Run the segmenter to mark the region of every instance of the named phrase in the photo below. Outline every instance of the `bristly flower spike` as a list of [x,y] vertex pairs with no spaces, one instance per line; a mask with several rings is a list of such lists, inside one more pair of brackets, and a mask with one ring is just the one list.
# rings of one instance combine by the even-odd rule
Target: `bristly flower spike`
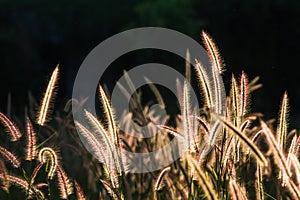
[[276,132],[276,137],[280,148],[284,151],[285,149],[285,145],[287,134],[288,123],[287,123],[289,107],[289,102],[288,96],[286,91],[283,96],[281,104],[280,115],[278,121],[278,126]]
[[56,171],[58,163],[58,158],[56,153],[52,148],[48,147],[45,147],[41,149],[39,153],[38,158],[41,163],[47,163],[49,161],[50,163],[48,171],[48,179],[52,180],[51,179],[53,178],[54,174]]
[[19,129],[16,125],[12,120],[2,113],[0,111],[0,119],[1,123],[5,126],[6,129],[8,134],[9,134],[10,138],[11,141],[15,141],[19,140],[20,136],[21,138],[21,133]]
[[37,119],[37,124],[44,126],[46,122],[50,120],[49,116],[51,109],[50,109],[55,95],[55,91],[56,85],[59,75],[59,65],[57,65],[52,74],[45,93],[42,101],[40,107]]
[[57,174],[59,187],[60,191],[60,195],[61,199],[68,199],[68,196],[72,194],[73,194],[73,186],[70,180],[63,169],[59,166],[57,166]]
[[29,118],[27,118],[26,123],[27,135],[27,139],[26,156],[26,160],[33,160],[36,156],[37,152],[36,151],[36,134],[33,128],[33,126]]
[[220,74],[224,71],[224,66],[222,62],[222,59],[220,55],[219,51],[212,38],[204,31],[202,31],[202,37],[207,50],[211,61],[213,66],[215,66]]
[[212,67],[213,88],[213,96],[214,100],[213,101],[214,103],[213,108],[215,109],[212,111],[218,114],[222,114],[222,107],[225,105],[222,105],[222,94],[223,86],[220,74],[222,74],[224,66],[223,65],[220,55],[216,46],[211,38],[207,33],[203,31],[202,34],[203,42],[206,47],[211,63]]

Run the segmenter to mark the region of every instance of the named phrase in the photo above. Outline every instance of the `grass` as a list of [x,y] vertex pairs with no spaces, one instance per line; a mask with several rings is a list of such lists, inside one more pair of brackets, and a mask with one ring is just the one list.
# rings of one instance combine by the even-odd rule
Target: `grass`
[[[0,180],[1,186],[0,195],[1,199],[154,199],[223,199],[239,200],[244,199],[300,199],[300,166],[299,157],[300,137],[297,131],[288,129],[288,119],[289,101],[288,94],[284,93],[279,110],[277,124],[263,118],[262,113],[250,113],[250,94],[262,86],[258,82],[259,78],[249,81],[245,72],[241,72],[240,76],[232,75],[230,92],[226,98],[226,106],[222,101],[222,73],[225,69],[217,46],[208,34],[202,32],[203,42],[211,60],[211,72],[207,72],[200,61],[196,60],[193,70],[187,61],[186,66],[186,77],[189,81],[193,73],[197,76],[204,103],[200,113],[196,113],[190,102],[190,89],[187,83],[177,85],[180,96],[181,113],[176,118],[176,126],[170,126],[167,121],[171,116],[162,119],[149,110],[150,105],[142,106],[140,91],[135,92],[131,99],[131,113],[125,113],[119,123],[115,120],[113,107],[103,87],[99,85],[99,99],[103,112],[102,121],[86,110],[84,114],[89,124],[82,124],[77,121],[73,122],[69,101],[63,111],[52,112],[59,75],[59,65],[54,69],[47,88],[41,101],[39,112],[35,111],[36,104],[33,99],[26,111],[26,118],[23,126],[17,117],[11,118],[8,113],[0,113],[1,130],[7,132],[7,138],[3,133],[0,148]],[[159,171],[135,174],[128,172],[126,164],[129,158],[123,157],[118,149],[136,152],[151,152],[169,143],[174,137],[185,144],[188,150],[182,157]],[[141,125],[148,124],[151,129],[160,131],[154,137],[141,139],[128,135],[132,130],[129,123],[130,119]],[[161,107],[165,107],[164,99],[154,84],[149,85]],[[85,149],[76,131],[75,125],[88,145],[95,158]],[[130,89],[134,88],[133,82],[125,71],[125,76]],[[117,84],[123,92],[125,96],[129,94],[122,85]],[[83,107],[85,102],[77,102],[79,107]],[[126,130],[120,130],[120,123]],[[191,59],[187,51],[187,60]]]

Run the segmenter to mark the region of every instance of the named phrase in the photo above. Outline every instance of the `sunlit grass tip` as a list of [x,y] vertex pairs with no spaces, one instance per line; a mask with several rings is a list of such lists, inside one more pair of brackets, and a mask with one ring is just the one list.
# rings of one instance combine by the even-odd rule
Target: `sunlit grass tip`
[[16,141],[20,139],[22,135],[19,128],[16,125],[11,119],[1,112],[0,113],[0,120],[2,124],[3,124],[6,129],[7,133],[9,134],[11,142],[12,141]]
[[58,164],[58,158],[57,154],[52,148],[48,147],[44,147],[39,151],[38,158],[40,162],[45,164],[46,163],[49,161],[49,165],[47,171],[48,169],[48,179],[52,179],[56,171]]
[[26,121],[27,140],[26,153],[26,160],[32,160],[36,157],[37,153],[36,146],[36,134],[32,124],[29,118],[27,118]]
[[42,101],[40,107],[37,118],[37,124],[44,126],[46,122],[48,122],[50,119],[49,114],[50,116],[51,110],[51,105],[54,99],[55,95],[56,84],[59,76],[59,65],[57,65],[52,74],[49,82],[45,93]]

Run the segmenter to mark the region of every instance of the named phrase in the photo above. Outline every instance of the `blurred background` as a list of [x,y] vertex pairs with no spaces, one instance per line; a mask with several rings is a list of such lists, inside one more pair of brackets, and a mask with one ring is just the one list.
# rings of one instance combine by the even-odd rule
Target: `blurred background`
[[[225,1],[205,0],[131,0],[124,1],[120,0],[85,1],[77,0],[68,1],[64,0],[57,1],[17,0],[0,0],[0,82],[1,92],[0,111],[7,112],[7,103],[11,101],[13,114],[24,115],[24,107],[28,102],[28,91],[39,100],[46,87],[48,79],[55,66],[59,63],[61,67],[58,98],[56,100],[57,104],[62,107],[71,97],[73,83],[77,72],[82,62],[92,49],[107,38],[122,31],[132,28],[147,26],[155,26],[173,29],[181,32],[201,42],[200,31],[205,30],[214,38],[226,65],[224,76],[225,85],[229,86],[230,77],[233,72],[237,77],[243,69],[248,75],[250,79],[260,75],[263,87],[252,94],[252,112],[261,112],[265,114],[266,119],[277,117],[281,98],[286,89],[290,95],[290,127],[299,129],[300,111],[300,78],[297,72],[300,67],[298,63],[300,50],[300,1],[292,0],[255,0],[247,1],[229,0]],[[133,52],[118,59],[109,70],[106,82],[112,84],[122,71],[138,64],[157,61],[178,68],[184,69],[184,61],[166,52],[146,50]]]

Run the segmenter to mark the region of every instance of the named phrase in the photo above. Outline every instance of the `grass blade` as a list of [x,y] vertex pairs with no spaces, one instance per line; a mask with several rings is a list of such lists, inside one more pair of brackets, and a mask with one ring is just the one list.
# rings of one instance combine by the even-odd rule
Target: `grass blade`
[[268,165],[267,161],[265,157],[255,144],[242,132],[236,127],[229,122],[225,120],[218,116],[217,117],[221,122],[233,132],[240,140],[243,143],[249,148],[252,153],[252,154],[258,161],[261,165],[266,166]]
[[187,154],[187,159],[189,164],[190,163],[192,165],[196,172],[198,176],[197,180],[199,183],[199,184],[203,190],[206,196],[207,200],[217,200],[217,193],[213,188],[213,186],[211,182],[207,177],[202,169],[200,169],[193,157],[189,154]]
[[159,191],[162,187],[162,183],[163,179],[167,172],[169,172],[171,169],[171,167],[167,167],[163,169],[160,173],[158,177],[154,187],[155,191]]
[[265,134],[270,147],[273,153],[274,157],[275,164],[277,165],[286,181],[286,187],[290,192],[296,199],[300,199],[300,191],[291,179],[291,174],[290,170],[287,165],[287,161],[283,154],[283,153],[271,130],[268,127],[263,121],[261,121],[261,125]]
[[256,163],[256,174],[255,172],[256,179],[255,183],[256,191],[256,200],[264,200],[264,194],[263,181],[262,166],[258,163]]
[[158,89],[155,85],[156,84],[154,84],[146,77],[144,77],[148,85],[152,91],[155,96],[158,103],[162,108],[165,108],[165,104],[163,99]]

